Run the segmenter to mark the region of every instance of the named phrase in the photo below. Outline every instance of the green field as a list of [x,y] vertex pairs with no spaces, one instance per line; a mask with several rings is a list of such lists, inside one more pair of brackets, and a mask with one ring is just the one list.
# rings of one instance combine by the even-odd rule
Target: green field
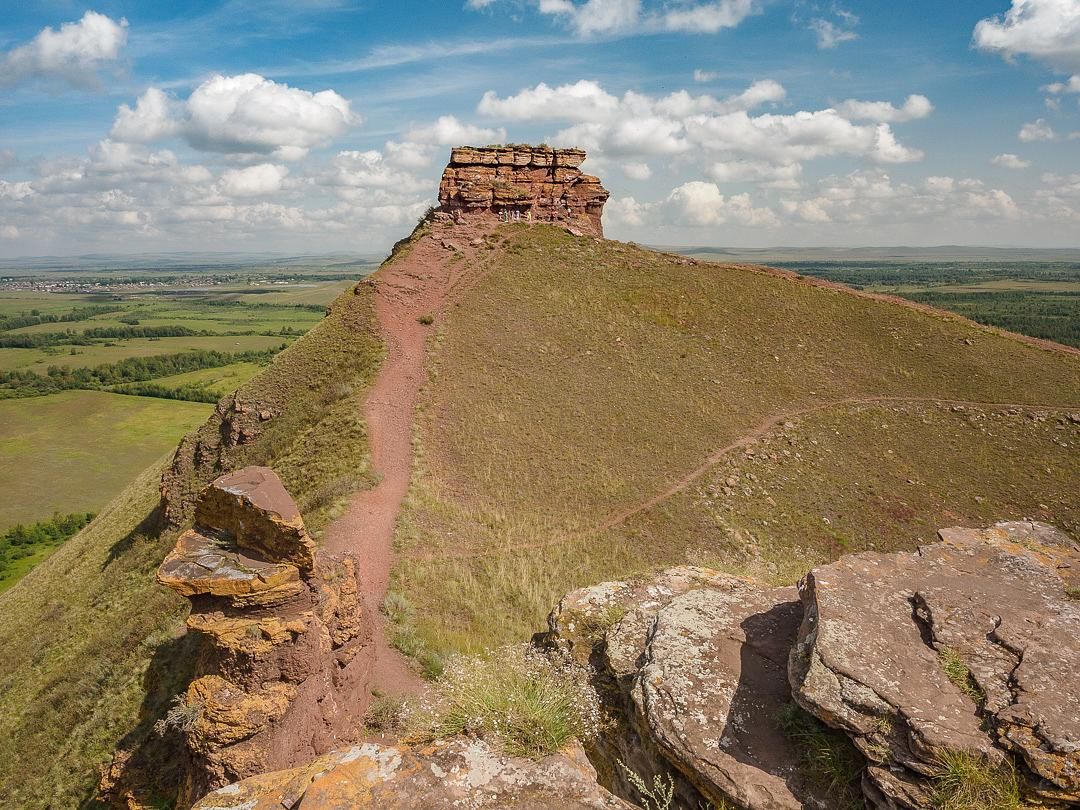
[[68,368],[94,367],[98,365],[117,362],[132,357],[148,357],[197,350],[228,352],[257,351],[279,348],[289,340],[279,336],[249,335],[148,338],[139,338],[87,346],[64,346],[33,349],[0,348],[0,371],[26,370],[45,375],[50,365]]
[[179,388],[192,385],[200,386],[215,393],[219,398],[232,392],[244,385],[261,371],[263,367],[255,363],[242,362],[221,367],[204,369],[155,379],[154,383],[172,388]]
[[0,490],[5,494],[0,503],[0,531],[20,522],[28,524],[57,512],[98,511],[151,463],[173,448],[182,435],[203,421],[212,410],[210,405],[88,391],[68,391],[44,397],[0,401]]

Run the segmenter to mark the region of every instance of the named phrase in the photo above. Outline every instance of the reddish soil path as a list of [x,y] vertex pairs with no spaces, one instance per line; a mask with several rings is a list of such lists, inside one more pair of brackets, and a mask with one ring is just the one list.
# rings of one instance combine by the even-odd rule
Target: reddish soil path
[[[419,322],[422,315],[439,316],[447,295],[456,282],[468,262],[460,261],[452,266],[448,260],[453,255],[437,234],[420,237],[407,256],[397,259],[370,277],[375,287],[375,308],[380,331],[386,347],[386,356],[363,406],[374,473],[380,478],[376,487],[355,494],[345,512],[326,529],[321,545],[330,553],[351,552],[359,556],[362,593],[369,616],[374,619],[373,638],[375,654],[372,687],[388,694],[418,694],[425,686],[406,658],[389,644],[381,604],[388,590],[391,567],[394,561],[393,542],[398,513],[409,487],[412,458],[412,431],[418,395],[426,379],[425,342],[433,327]],[[455,246],[470,236],[455,228]]]

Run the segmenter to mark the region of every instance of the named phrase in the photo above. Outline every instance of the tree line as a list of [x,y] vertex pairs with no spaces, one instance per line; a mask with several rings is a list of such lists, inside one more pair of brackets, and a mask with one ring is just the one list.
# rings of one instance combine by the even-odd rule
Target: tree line
[[[131,358],[90,368],[69,368],[50,365],[45,376],[26,369],[0,372],[0,399],[42,396],[64,390],[109,390],[114,386],[141,382],[202,369],[220,367],[240,362],[268,363],[277,352],[285,348],[286,343],[277,348],[264,350],[229,353],[212,350],[197,350],[173,354]],[[197,401],[205,401],[207,394],[203,393]],[[120,393],[135,393],[123,389]],[[158,389],[147,387],[147,392]]]
[[63,314],[41,313],[35,309],[29,312],[16,315],[0,316],[0,332],[47,323],[62,323],[84,321],[99,315],[122,311],[123,307],[115,305],[98,305],[96,306],[75,307],[72,311]]
[[46,548],[60,545],[87,525],[94,517],[93,513],[86,512],[64,515],[56,514],[50,519],[29,525],[19,524],[0,534],[0,582],[7,578],[10,566],[17,560],[30,556]]

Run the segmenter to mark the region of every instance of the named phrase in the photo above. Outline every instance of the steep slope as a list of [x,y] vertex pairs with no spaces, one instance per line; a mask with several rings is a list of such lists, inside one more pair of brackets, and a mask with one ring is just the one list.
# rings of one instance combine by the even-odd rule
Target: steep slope
[[[298,501],[316,538],[353,490],[369,485],[367,435],[359,407],[380,363],[382,347],[375,330],[372,293],[366,288],[343,295],[333,304],[326,319],[276,359],[269,368],[221,405],[207,424],[187,438],[170,464],[160,463],[146,471],[86,528],[0,598],[0,761],[0,805],[20,808],[75,807],[92,796],[100,774],[118,745],[130,749],[152,735],[151,727],[190,677],[192,644],[181,635],[184,601],[155,583],[153,572],[176,539],[176,531],[162,529],[158,490],[162,472],[176,524],[180,524],[199,485],[235,465],[260,462],[276,469]],[[167,785],[174,760],[158,761],[158,779]]]
[[397,538],[402,560],[395,571],[393,600],[400,646],[420,655],[479,649],[529,634],[558,595],[572,587],[690,561],[789,582],[813,565],[852,550],[910,548],[940,525],[1029,516],[1079,530],[1080,424],[1080,356],[1041,346],[951,316],[837,289],[765,269],[694,262],[616,243],[572,236],[553,227],[504,225],[460,260],[473,265],[468,284],[453,295],[431,346],[431,374],[418,427],[419,461]]

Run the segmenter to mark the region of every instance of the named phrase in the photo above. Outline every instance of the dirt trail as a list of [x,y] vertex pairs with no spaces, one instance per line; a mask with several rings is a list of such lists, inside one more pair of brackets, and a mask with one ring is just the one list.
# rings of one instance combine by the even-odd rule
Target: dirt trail
[[[438,317],[450,289],[458,282],[467,261],[450,264],[451,251],[439,234],[420,237],[408,255],[379,270],[369,281],[375,285],[375,311],[387,354],[363,406],[373,469],[380,482],[373,488],[356,494],[343,514],[328,526],[321,543],[329,553],[352,552],[359,556],[362,593],[368,615],[374,619],[373,638],[375,657],[372,687],[388,694],[418,694],[425,686],[403,655],[390,646],[380,607],[389,587],[396,520],[409,487],[412,458],[412,431],[418,394],[425,380],[425,341],[432,328],[419,322],[421,316],[429,314]],[[456,228],[455,244],[468,235]]]
[[[923,403],[938,405],[999,409],[1049,410],[1054,411],[1069,410],[1076,406],[1057,404],[1051,405],[1031,403],[1007,403],[912,397],[881,396],[877,397],[853,397],[818,403],[779,412],[770,416],[747,433],[728,444],[715,450],[700,464],[659,493],[643,501],[628,506],[606,518],[588,533],[599,534],[659,505],[685,490],[723,460],[731,452],[751,445],[762,438],[784,421],[837,407],[860,404]],[[542,542],[505,547],[500,547],[499,551],[528,551],[564,543],[584,536],[577,533],[572,535],[558,536]],[[439,558],[463,559],[488,554],[490,549],[456,554],[440,554]],[[425,560],[435,559],[436,555],[417,554],[409,558]]]

